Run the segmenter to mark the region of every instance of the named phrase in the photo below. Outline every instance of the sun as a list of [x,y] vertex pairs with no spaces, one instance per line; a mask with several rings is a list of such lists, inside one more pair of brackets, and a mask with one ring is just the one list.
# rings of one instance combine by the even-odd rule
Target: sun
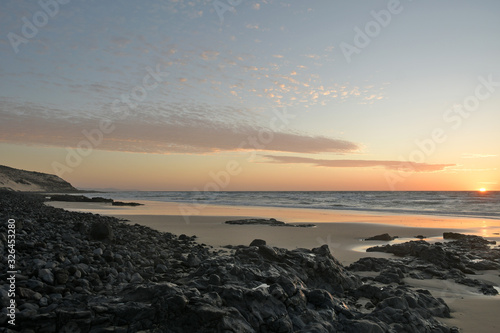
[[482,192],[486,192],[486,189],[484,188],[480,188],[479,191]]

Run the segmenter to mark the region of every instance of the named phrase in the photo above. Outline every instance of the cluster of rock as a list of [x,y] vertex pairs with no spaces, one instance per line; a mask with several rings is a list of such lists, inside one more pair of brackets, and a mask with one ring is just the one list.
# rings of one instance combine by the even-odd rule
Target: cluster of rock
[[92,197],[92,198],[82,195],[73,195],[61,194],[57,194],[46,197],[46,200],[52,201],[73,202],[88,202],[97,203],[95,202],[104,203],[110,203],[115,206],[138,206],[143,204],[132,202],[127,202],[115,201],[111,199],[100,197]]
[[451,279],[457,283],[477,288],[481,292],[486,295],[495,295],[499,293],[492,285],[470,277],[472,275],[480,274],[480,271],[500,269],[500,246],[493,247],[497,242],[487,240],[479,236],[454,233],[444,233],[443,238],[452,241],[431,243],[422,240],[390,245],[379,246],[368,248],[366,252],[381,252],[392,253],[401,259],[363,258],[348,268],[353,271],[373,271],[381,273],[373,280],[384,283],[401,283],[404,278],[408,277],[416,279]]
[[[360,278],[342,266],[331,254],[326,245],[311,250],[303,249],[288,250],[272,247],[259,239],[249,246],[231,246],[219,250],[196,242],[194,237],[159,232],[143,226],[126,224],[114,218],[90,214],[70,212],[45,206],[40,198],[12,193],[0,193],[0,246],[3,253],[6,248],[6,220],[16,219],[17,244],[16,298],[17,302],[16,327],[8,326],[5,305],[6,277],[2,275],[0,325],[0,332],[14,331],[37,332],[319,332],[457,332],[440,323],[435,317],[450,317],[450,311],[447,305],[424,290],[415,291],[404,285],[381,285],[375,282],[363,283]],[[7,271],[5,259],[0,266],[0,275]]]
[[287,223],[280,221],[277,220],[273,218],[267,219],[260,219],[253,218],[249,219],[243,219],[226,221],[225,223],[227,224],[238,225],[264,225],[280,227],[314,227],[317,226],[311,223]]

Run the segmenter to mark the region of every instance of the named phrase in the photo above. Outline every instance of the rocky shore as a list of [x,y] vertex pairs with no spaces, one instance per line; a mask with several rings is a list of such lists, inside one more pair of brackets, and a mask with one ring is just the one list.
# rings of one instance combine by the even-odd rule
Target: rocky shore
[[[9,192],[0,192],[0,247],[2,252],[0,332],[14,331],[27,332],[335,332],[458,332],[458,328],[450,328],[439,322],[439,318],[450,317],[450,310],[443,300],[424,290],[416,290],[404,282],[404,277],[412,275],[416,278],[462,278],[470,272],[498,267],[498,252],[481,246],[479,238],[458,240],[456,246],[451,243],[432,245],[422,241],[376,248],[403,256],[397,260],[365,258],[346,268],[333,257],[326,245],[317,248],[288,250],[270,246],[258,239],[249,246],[229,246],[219,249],[197,243],[196,237],[159,232],[143,226],[128,224],[115,218],[85,213],[76,213],[45,206],[42,198]],[[10,326],[8,312],[7,222],[10,218],[16,220],[16,307],[15,326]],[[366,270],[380,272],[381,278],[364,277],[358,273]],[[492,294],[495,289],[491,286],[477,284],[478,288]],[[435,254],[442,251],[441,261],[434,260]],[[466,256],[468,261],[454,257]]]
[[100,197],[96,197],[90,198],[86,196],[80,195],[56,194],[58,195],[51,195],[46,197],[46,200],[51,201],[74,202],[80,202],[103,203],[111,203],[112,206],[137,206],[144,205],[139,203],[133,202],[125,202],[117,201],[110,199]]
[[389,259],[363,258],[349,267],[353,271],[373,271],[381,273],[373,280],[385,283],[401,283],[404,278],[408,277],[420,280],[436,278],[444,280],[452,280],[457,283],[476,288],[480,292],[486,295],[497,295],[498,291],[490,284],[472,277],[483,271],[500,271],[500,247],[496,246],[496,242],[487,240],[478,236],[446,232],[442,237],[446,240],[453,240],[448,242],[439,242],[432,244],[422,240],[390,245],[379,246],[368,248],[366,252],[381,252],[392,253],[402,259]]

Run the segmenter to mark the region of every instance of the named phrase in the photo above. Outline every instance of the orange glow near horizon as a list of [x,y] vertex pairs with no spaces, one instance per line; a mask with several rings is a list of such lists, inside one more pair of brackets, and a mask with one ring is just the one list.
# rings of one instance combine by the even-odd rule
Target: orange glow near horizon
[[[80,189],[104,189],[156,191],[199,191],[210,190],[233,191],[418,191],[462,191],[467,190],[486,195],[500,190],[499,173],[494,167],[500,163],[500,157],[480,166],[492,171],[462,171],[421,172],[409,173],[391,171],[381,167],[330,168],[304,164],[291,164],[268,163],[263,159],[251,160],[249,154],[221,153],[208,155],[184,154],[171,155],[130,153],[95,150],[78,165],[60,176],[65,180]],[[0,154],[5,162],[0,163],[12,167],[27,170],[55,174],[51,164],[56,161],[64,164],[67,151],[62,148],[28,146],[0,143]],[[229,162],[236,163],[235,171],[229,178],[227,172]]]

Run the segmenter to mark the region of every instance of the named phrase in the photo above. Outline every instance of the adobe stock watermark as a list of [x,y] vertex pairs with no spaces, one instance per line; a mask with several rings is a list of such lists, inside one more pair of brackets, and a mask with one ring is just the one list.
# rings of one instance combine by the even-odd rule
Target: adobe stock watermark
[[[276,132],[284,130],[296,116],[287,112],[286,107],[281,110],[273,109],[273,116],[269,123],[269,128],[262,128],[253,136],[249,136],[238,145],[238,150],[245,150],[245,153],[249,155],[246,160],[251,162],[255,157],[257,151],[265,149],[273,140]],[[239,161],[232,159],[227,162],[223,170],[209,172],[210,181],[205,184],[202,189],[194,188],[192,191],[198,195],[195,196],[205,200],[212,200],[216,199],[220,192],[225,190],[230,184],[232,178],[240,174],[245,170]],[[194,203],[178,205],[178,208],[186,223],[190,224],[190,216],[199,215],[201,211],[207,207],[207,203],[192,202]]]
[[39,30],[46,26],[52,18],[53,19],[60,11],[60,5],[67,5],[72,0],[39,0],[38,3],[40,10],[36,11],[31,17],[31,18],[24,16],[20,19],[23,23],[21,27],[20,34],[10,32],[6,35],[15,54],[19,54],[19,46],[22,44],[26,44],[37,36],[39,32]]
[[425,163],[428,157],[432,155],[436,150],[438,145],[447,141],[449,132],[458,130],[462,125],[465,119],[467,119],[476,111],[480,108],[481,103],[488,99],[495,93],[497,88],[500,87],[500,81],[494,81],[492,73],[486,78],[482,76],[478,77],[479,84],[474,88],[474,93],[464,98],[462,102],[444,111],[442,118],[449,128],[437,127],[432,130],[430,136],[420,140],[418,139],[414,140],[416,147],[407,157],[399,156],[399,159],[403,161],[401,167],[398,171],[387,171],[384,176],[389,187],[392,191],[396,190],[396,185],[412,175],[415,170],[415,166],[411,163]]
[[16,275],[18,272],[16,268],[16,221],[13,219],[8,219],[7,236],[8,241],[7,250],[7,283],[9,287],[7,297],[8,295],[7,317],[9,318],[8,323],[9,325],[14,326],[16,325],[16,311],[17,307],[16,302]]
[[235,7],[239,6],[243,1],[244,0],[216,0],[212,2],[212,4],[219,18],[220,22],[220,24],[223,24],[224,20],[224,14],[228,11],[235,12]]
[[[111,134],[116,128],[116,124],[110,119],[101,119],[96,127],[90,130],[85,129],[81,132],[84,138],[77,143],[76,148],[66,148],[67,152],[65,158],[64,163],[57,161],[52,162],[52,168],[57,176],[61,177],[66,173],[71,173],[76,168],[80,166],[84,158],[92,154],[95,148],[99,147],[102,143],[106,135]],[[147,99],[148,93],[156,89],[161,84],[170,73],[161,71],[159,63],[154,70],[150,67],[146,67],[147,74],[143,77],[140,85],[134,86],[127,94],[123,94],[112,102],[111,110],[117,118],[123,119],[130,115],[130,111],[136,109],[138,105]]]
[[328,247],[331,253],[333,253],[335,248],[336,249],[337,249],[341,247],[341,244],[333,241],[331,234],[328,234],[325,240],[321,237],[317,237],[316,239],[317,243],[321,246],[326,244]]
[[[352,44],[341,42],[339,46],[348,64],[351,63],[353,54],[360,54],[362,50],[369,46],[374,38],[379,36],[383,28],[388,27],[391,22],[394,15],[398,15],[404,10],[400,0],[389,0],[385,9],[378,11],[373,10],[369,13],[373,19],[367,22],[362,29],[356,25],[354,28],[355,35],[354,35]],[[406,0],[411,2],[413,0]]]

